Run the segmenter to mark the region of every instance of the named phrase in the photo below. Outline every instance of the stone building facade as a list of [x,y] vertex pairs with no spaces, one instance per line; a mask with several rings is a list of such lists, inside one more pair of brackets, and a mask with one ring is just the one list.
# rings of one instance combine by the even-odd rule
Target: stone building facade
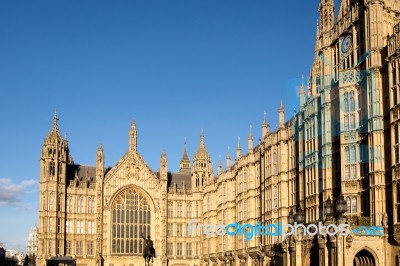
[[28,237],[28,248],[27,253],[28,255],[37,256],[38,246],[38,228],[36,224],[34,227],[32,227]]
[[[308,84],[300,89],[300,110],[286,122],[282,102],[279,111],[279,124],[276,130],[271,131],[264,116],[261,141],[254,146],[251,128],[247,142],[247,151],[243,152],[239,141],[234,161],[228,151],[224,170],[220,160],[215,174],[205,145],[204,134],[200,135],[200,144],[191,163],[185,150],[177,173],[169,172],[166,154],[161,154],[159,172],[152,171],[137,151],[136,125],[132,123],[129,136],[129,150],[113,168],[105,168],[103,150],[99,146],[96,166],[85,166],[74,163],[68,149],[68,142],[60,136],[56,117],[51,131],[45,140],[41,156],[41,163],[38,265],[52,255],[70,255],[76,258],[79,265],[138,265],[143,262],[141,235],[150,235],[154,241],[157,254],[154,265],[301,265],[381,265],[394,266],[400,264],[400,147],[399,143],[400,99],[399,83],[400,77],[400,2],[393,0],[341,0],[336,17],[334,0],[320,0],[314,59]],[[296,222],[309,224],[346,224],[351,230],[350,235],[320,234],[305,236],[301,231],[285,238],[281,235],[256,234],[247,237],[253,229],[249,227],[241,234],[231,235],[205,234],[205,227],[198,236],[188,224],[229,224],[235,222],[240,225],[292,224]],[[379,225],[383,231],[374,236],[362,229],[358,234],[352,231]]]

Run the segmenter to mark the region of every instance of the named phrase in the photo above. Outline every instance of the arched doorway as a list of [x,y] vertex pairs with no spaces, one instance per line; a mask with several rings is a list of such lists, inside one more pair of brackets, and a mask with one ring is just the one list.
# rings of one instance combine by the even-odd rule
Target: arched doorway
[[376,266],[375,260],[372,254],[368,251],[364,249],[360,251],[359,251],[354,258],[353,262],[353,266]]
[[319,262],[319,250],[317,245],[313,245],[310,251],[310,265],[313,266],[321,264]]

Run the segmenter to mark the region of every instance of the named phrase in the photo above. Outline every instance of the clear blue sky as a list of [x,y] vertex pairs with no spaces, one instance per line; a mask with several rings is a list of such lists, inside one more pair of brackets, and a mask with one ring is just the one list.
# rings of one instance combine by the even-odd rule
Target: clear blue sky
[[183,151],[183,143],[186,136],[189,156],[192,158],[198,146],[200,132],[204,129],[206,145],[216,167],[219,155],[224,159],[229,145],[233,156],[239,135],[243,151],[247,151],[247,137],[252,124],[255,144],[261,134],[261,126],[264,110],[272,129],[276,128],[279,103],[283,100],[287,120],[298,107],[297,86],[301,85],[301,74],[308,76],[313,57],[318,1],[193,0],[41,1],[16,1],[6,0],[0,2],[0,121],[0,239],[5,248],[26,251],[27,239],[30,228],[38,222],[39,160],[43,139],[51,129],[53,113],[56,107],[59,117],[59,127],[63,135],[67,134],[71,154],[76,163],[91,165],[95,163],[96,150],[99,144],[103,145],[107,166],[113,166],[128,149],[128,137],[130,122],[135,117],[138,130],[138,150],[151,168],[157,171],[161,152],[166,150],[170,171],[176,171]]

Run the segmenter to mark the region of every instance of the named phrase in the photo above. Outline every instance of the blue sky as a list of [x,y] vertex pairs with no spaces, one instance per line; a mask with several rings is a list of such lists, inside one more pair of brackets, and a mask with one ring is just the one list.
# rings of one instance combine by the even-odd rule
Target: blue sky
[[0,117],[0,239],[5,248],[26,251],[27,239],[30,228],[38,222],[39,160],[43,139],[51,129],[53,113],[57,109],[61,134],[67,134],[71,154],[76,163],[91,165],[95,163],[96,150],[99,144],[103,145],[107,166],[113,166],[127,150],[129,128],[132,118],[136,120],[138,131],[138,150],[151,168],[157,171],[161,152],[166,150],[170,171],[177,171],[182,153],[185,136],[189,155],[192,158],[198,146],[200,132],[204,129],[206,145],[216,167],[220,154],[223,162],[229,145],[233,154],[239,136],[243,151],[247,151],[247,138],[251,124],[255,143],[261,135],[261,126],[264,110],[272,130],[277,126],[279,102],[284,101],[286,119],[290,118],[299,101],[296,91],[301,82],[301,74],[308,75],[313,57],[318,1],[281,1],[193,0],[167,0],[61,1],[0,1],[0,90],[1,94]]

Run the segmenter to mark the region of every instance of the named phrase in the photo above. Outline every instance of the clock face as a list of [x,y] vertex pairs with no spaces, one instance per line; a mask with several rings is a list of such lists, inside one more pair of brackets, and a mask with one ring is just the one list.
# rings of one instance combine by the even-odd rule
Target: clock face
[[353,36],[350,35],[346,36],[342,42],[342,46],[341,47],[342,53],[347,53],[349,50],[351,46],[352,42],[352,37]]

